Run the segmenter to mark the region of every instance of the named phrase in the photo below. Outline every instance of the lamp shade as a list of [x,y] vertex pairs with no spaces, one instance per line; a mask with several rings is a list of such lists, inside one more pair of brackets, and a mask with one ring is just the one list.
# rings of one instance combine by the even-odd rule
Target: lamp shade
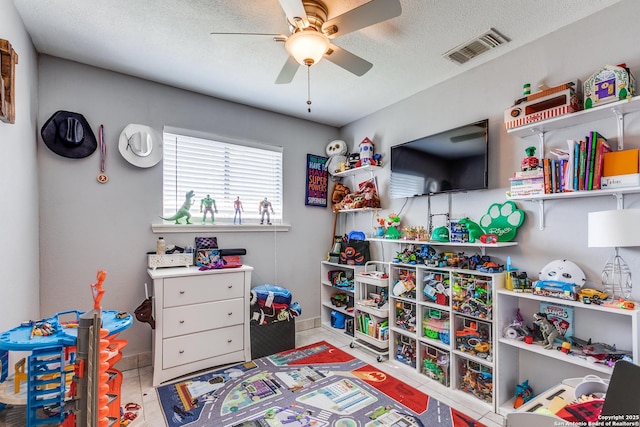
[[617,210],[594,212],[588,213],[588,247],[621,247],[640,246],[640,233],[637,231],[640,224],[640,209],[621,209]]
[[285,48],[290,55],[300,64],[309,66],[318,62],[329,48],[330,43],[326,36],[316,31],[300,31],[288,37],[285,43]]

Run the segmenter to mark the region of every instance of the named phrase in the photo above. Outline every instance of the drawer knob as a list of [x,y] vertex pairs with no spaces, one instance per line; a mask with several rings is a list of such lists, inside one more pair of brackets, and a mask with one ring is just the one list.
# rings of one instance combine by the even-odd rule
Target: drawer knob
[[230,339],[227,339],[229,340],[226,342],[230,343],[234,340]]
[[228,312],[228,314],[230,317],[233,313],[234,312]]
[[179,322],[180,324],[184,324],[185,321],[184,320],[180,320]]
[[228,285],[228,289],[231,289],[233,286],[234,285]]
[[185,291],[179,291],[179,292],[181,295],[185,293]]
[[179,350],[179,354],[183,354],[184,352],[184,350]]

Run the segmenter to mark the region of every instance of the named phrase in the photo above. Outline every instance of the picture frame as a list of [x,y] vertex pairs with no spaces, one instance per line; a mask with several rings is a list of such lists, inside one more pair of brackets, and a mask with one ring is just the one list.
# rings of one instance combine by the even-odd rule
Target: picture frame
[[328,189],[328,172],[325,166],[329,158],[312,154],[307,154],[306,167],[305,205],[310,206],[327,207]]

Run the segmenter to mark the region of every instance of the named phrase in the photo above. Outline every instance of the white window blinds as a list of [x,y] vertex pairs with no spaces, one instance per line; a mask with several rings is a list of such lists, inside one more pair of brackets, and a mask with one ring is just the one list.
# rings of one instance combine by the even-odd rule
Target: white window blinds
[[[215,223],[232,223],[241,215],[242,224],[258,223],[261,219],[262,202],[266,197],[274,211],[269,210],[271,224],[282,223],[283,214],[282,209],[282,148],[241,141],[233,141],[228,138],[202,134],[192,131],[165,127],[163,143],[163,217],[167,218],[175,214],[185,201],[185,194],[192,190],[196,193],[191,207],[192,223],[201,222],[207,203],[202,200],[208,197],[215,201],[213,206],[218,212],[214,214]],[[243,209],[236,213],[238,197]],[[211,223],[211,215],[207,215],[206,222]]]

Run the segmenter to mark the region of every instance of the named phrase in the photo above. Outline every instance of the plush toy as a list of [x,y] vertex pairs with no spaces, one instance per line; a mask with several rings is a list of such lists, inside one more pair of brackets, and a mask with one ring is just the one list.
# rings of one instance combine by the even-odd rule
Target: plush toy
[[339,140],[334,140],[329,143],[326,148],[326,153],[328,157],[328,160],[326,164],[327,172],[332,176],[341,170],[341,164],[347,164],[347,145],[345,141]]
[[345,185],[339,182],[336,182],[333,188],[331,197],[332,207],[334,211],[340,210],[342,202],[346,195],[351,193],[350,189]]
[[366,181],[361,187],[362,202],[361,203],[363,208],[367,207],[370,208],[380,208],[380,200],[377,194],[376,189],[374,183],[370,181]]
[[385,238],[394,239],[399,239],[402,233],[397,229],[400,225],[400,216],[394,213],[389,213],[387,220],[387,229],[385,234]]

